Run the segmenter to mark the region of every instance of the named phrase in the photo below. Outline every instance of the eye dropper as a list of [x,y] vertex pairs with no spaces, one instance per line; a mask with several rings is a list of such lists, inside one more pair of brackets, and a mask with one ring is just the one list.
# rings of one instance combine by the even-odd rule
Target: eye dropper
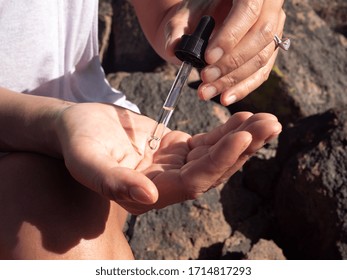
[[211,35],[215,24],[214,19],[210,16],[203,16],[192,35],[183,35],[180,42],[175,50],[175,56],[183,62],[172,86],[169,92],[158,117],[157,122],[151,135],[148,142],[149,146],[152,150],[156,149],[160,141],[172,115],[177,105],[183,87],[193,67],[198,68],[202,68],[206,66],[206,63],[204,59],[204,55],[208,42],[209,38]]

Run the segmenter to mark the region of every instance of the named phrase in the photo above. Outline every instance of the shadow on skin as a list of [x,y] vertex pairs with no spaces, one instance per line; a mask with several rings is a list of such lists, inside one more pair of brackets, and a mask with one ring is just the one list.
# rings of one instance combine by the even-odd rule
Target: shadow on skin
[[[110,202],[89,189],[78,184],[66,171],[63,161],[35,154],[15,153],[0,158],[0,176],[1,180],[0,189],[0,258],[9,258],[8,254],[3,252],[10,252],[19,244],[18,233],[23,223],[29,223],[40,232],[42,244],[37,244],[46,250],[58,254],[63,254],[78,244],[83,239],[94,239],[104,232],[106,222],[110,209]],[[30,237],[20,237],[30,240]]]

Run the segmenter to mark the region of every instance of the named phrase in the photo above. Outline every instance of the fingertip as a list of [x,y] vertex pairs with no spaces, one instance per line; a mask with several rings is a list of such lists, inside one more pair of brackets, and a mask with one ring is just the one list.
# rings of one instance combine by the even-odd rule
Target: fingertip
[[253,139],[253,138],[252,134],[246,131],[243,131],[239,133],[242,133],[243,141],[244,141],[243,144],[244,142],[243,146],[243,150],[246,150],[249,146],[251,143]]
[[211,152],[210,158],[215,162],[215,166],[219,166],[221,168],[225,167],[229,168],[235,164],[241,155],[245,153],[250,146],[252,142],[253,138],[252,134],[246,131],[239,131],[235,132],[231,131],[222,137],[215,145],[211,146],[209,152]]
[[198,91],[198,95],[200,99],[205,101],[210,99],[218,95],[218,90],[213,86],[209,84],[204,84],[206,85],[201,86]]
[[253,138],[252,134],[247,131],[242,131],[232,132],[232,131],[228,134],[227,138],[228,137],[227,141],[229,141],[238,147],[241,153],[242,152],[248,148],[251,143],[253,139]]
[[221,96],[221,100],[220,100],[222,105],[224,106],[228,106],[236,102],[237,102],[238,99],[236,95],[232,94],[230,95],[223,95]]
[[205,67],[201,74],[202,78],[204,82],[211,83],[215,81],[221,77],[222,76],[222,72],[220,68],[216,66]]
[[274,131],[265,141],[265,143],[267,143],[277,138],[282,131],[282,125],[278,122],[274,124],[273,131]]
[[276,121],[278,122],[275,123],[274,130],[275,132],[273,133],[280,134],[282,130],[282,124],[281,123],[277,121],[277,117],[276,116]]
[[[137,173],[138,174],[133,174],[132,178],[129,178],[129,180],[134,180],[129,185],[128,194],[130,198],[137,202],[139,202],[145,204],[153,204],[158,200],[158,196],[159,196],[157,188],[153,182],[146,176],[136,171],[132,171]],[[137,175],[137,179],[133,178]]]
[[212,47],[206,50],[205,55],[205,61],[209,64],[211,65],[216,63],[217,61],[221,59],[224,54],[224,50],[220,47],[216,46],[217,47]]
[[205,101],[204,98],[203,94],[203,90],[205,86],[204,84],[200,84],[197,90],[197,94],[199,99],[203,101]]
[[158,194],[150,189],[148,189],[146,190],[140,187],[131,187],[129,190],[129,194],[130,198],[137,202],[139,202],[145,204],[153,204],[157,201],[158,197]]
[[158,197],[158,191],[154,183],[147,177],[143,174],[137,171],[130,169],[122,167],[116,167],[118,168],[111,169],[107,180],[104,179],[102,189],[104,194],[110,194],[111,199],[122,203],[126,201],[134,201],[143,204],[153,204],[157,201]]

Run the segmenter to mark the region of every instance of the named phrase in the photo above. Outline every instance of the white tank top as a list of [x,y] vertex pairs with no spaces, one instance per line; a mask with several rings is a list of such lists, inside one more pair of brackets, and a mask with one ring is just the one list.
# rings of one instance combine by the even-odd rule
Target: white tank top
[[0,0],[0,86],[16,91],[37,95],[54,97],[76,102],[104,102],[113,103],[137,111],[139,110],[135,105],[127,101],[122,93],[111,88],[105,78],[98,56],[98,38],[97,34],[98,20],[98,0]]

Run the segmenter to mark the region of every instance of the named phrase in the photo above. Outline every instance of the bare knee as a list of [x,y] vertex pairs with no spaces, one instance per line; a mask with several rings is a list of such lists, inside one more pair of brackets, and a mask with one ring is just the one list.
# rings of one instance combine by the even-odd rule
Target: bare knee
[[32,154],[18,153],[0,158],[0,176],[2,183],[0,187],[0,242],[0,257],[7,258],[42,259],[64,258],[83,259],[91,259],[96,258],[101,259],[128,258],[132,257],[129,247],[122,233],[122,225],[126,213],[117,205],[79,184],[69,175],[62,161],[44,156]]

